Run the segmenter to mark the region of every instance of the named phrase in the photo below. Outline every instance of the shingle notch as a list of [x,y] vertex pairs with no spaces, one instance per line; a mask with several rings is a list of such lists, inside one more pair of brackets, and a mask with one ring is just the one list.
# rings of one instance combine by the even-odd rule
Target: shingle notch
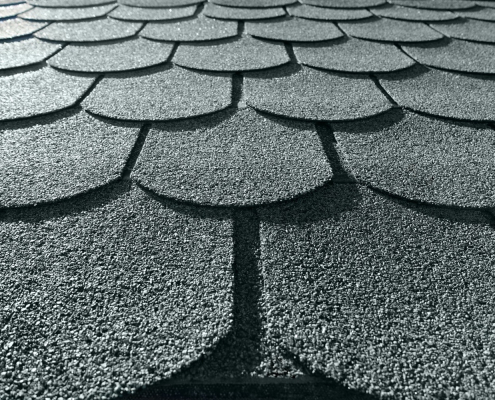
[[50,8],[36,7],[19,16],[23,19],[37,21],[72,21],[90,19],[101,17],[110,12],[115,6],[114,4],[105,5],[92,7],[70,8]]
[[328,42],[309,44],[294,44],[294,51],[299,61],[306,65],[329,70],[345,72],[387,72],[399,70],[412,66],[415,62],[394,46],[389,44],[376,43],[352,38],[348,38],[343,40],[337,40]]
[[438,68],[455,71],[472,73],[495,74],[495,46],[489,44],[475,43],[461,40],[451,39],[445,39],[444,41],[426,44],[406,45],[402,45],[403,50],[420,63]]
[[[266,326],[270,326],[272,346],[288,350],[314,373],[360,391],[354,398],[364,397],[360,393],[369,393],[371,398],[378,398],[385,393],[396,398],[429,398],[433,392],[436,398],[449,397],[453,387],[459,395],[476,392],[480,398],[493,398],[495,389],[479,377],[490,377],[494,354],[486,348],[491,341],[493,319],[491,306],[495,301],[493,268],[495,231],[485,213],[460,210],[453,211],[425,206],[415,207],[385,198],[357,185],[334,185],[285,206],[269,206],[260,210],[261,267],[263,283],[262,302],[267,312]],[[451,369],[447,375],[443,363],[450,363]],[[415,366],[404,373],[405,365]],[[473,368],[466,368],[466,361]]]
[[400,6],[391,5],[377,8],[371,10],[375,15],[388,18],[409,21],[417,21],[421,22],[434,21],[441,21],[452,20],[458,18],[458,15],[450,11],[438,10],[433,10],[407,7]]
[[416,66],[410,69],[386,75],[380,77],[380,83],[389,94],[396,100],[399,105],[432,115],[456,119],[472,121],[486,121],[495,120],[495,77],[463,75],[426,68],[422,66]]
[[248,8],[264,8],[279,7],[295,3],[298,0],[212,0],[212,4],[213,3],[223,6],[233,7]]
[[64,111],[58,115],[41,117],[28,122],[11,122],[3,125],[0,131],[0,178],[1,186],[8,189],[0,193],[0,207],[15,207],[31,205],[54,201],[73,196],[104,185],[119,178],[127,158],[137,136],[138,129],[104,123],[90,116],[83,111]]
[[434,41],[443,38],[443,35],[423,23],[417,22],[402,21],[384,18],[377,18],[358,22],[338,23],[339,27],[346,33],[351,36],[363,39],[380,41],[395,42],[415,42]]
[[152,66],[163,63],[168,59],[171,54],[174,47],[173,44],[155,42],[140,38],[117,43],[107,44],[96,44],[68,45],[60,52],[48,61],[49,65],[58,68],[71,71],[84,72],[109,72],[128,71]]
[[162,121],[192,117],[212,113],[223,109],[231,105],[232,89],[232,80],[229,74],[220,75],[202,74],[186,70],[178,67],[170,69],[134,74],[130,73],[122,74],[117,77],[105,77],[83,102],[83,106],[92,113],[121,120],[144,121]]
[[314,6],[325,8],[362,8],[375,7],[386,3],[386,0],[301,0],[301,3]]
[[287,6],[287,10],[291,16],[309,19],[332,21],[340,21],[357,20],[369,18],[374,15],[365,9],[333,9],[317,7],[306,5],[297,4],[293,5]]
[[55,71],[54,69],[47,67],[38,70],[2,77],[0,77],[0,108],[2,111],[0,115],[0,120],[7,120],[25,118],[49,113],[67,108],[75,104],[84,94],[94,82],[94,78],[83,77],[70,75]]
[[12,17],[31,9],[33,7],[25,3],[22,4],[18,4],[9,6],[1,6],[0,9],[0,18],[5,18]]
[[231,21],[223,21],[202,17],[198,18],[175,22],[148,23],[140,33],[140,36],[156,40],[171,41],[203,41],[220,39],[237,36],[238,32],[238,23]]
[[143,25],[140,23],[125,22],[107,18],[89,21],[71,22],[59,22],[50,24],[48,27],[36,33],[36,37],[49,40],[68,42],[91,42],[106,41],[125,38],[134,36]]
[[197,44],[183,44],[179,46],[173,60],[177,64],[186,67],[197,69],[213,71],[243,71],[256,70],[278,66],[289,62],[290,60],[283,44],[276,42],[268,42],[248,37],[244,37],[236,40],[229,39],[216,42],[212,42]]
[[493,22],[474,20],[466,19],[468,20],[459,20],[441,23],[432,23],[431,26],[445,35],[452,38],[456,38],[464,40],[480,42],[495,43],[495,23]]
[[128,21],[161,21],[179,19],[190,17],[194,15],[197,7],[195,6],[164,8],[147,8],[133,7],[122,5],[120,5],[109,14],[111,18]]
[[357,179],[377,188],[411,200],[441,205],[464,207],[495,207],[495,181],[489,178],[495,175],[495,131],[483,125],[478,126],[444,121],[394,109],[389,112],[364,122],[333,123],[337,145],[348,168]]
[[132,176],[139,183],[163,196],[204,205],[229,206],[246,206],[284,200],[304,193],[324,184],[331,179],[332,173],[313,125],[309,123],[286,121],[276,118],[263,116],[248,107],[242,110],[218,114],[196,120],[187,120],[163,125],[151,130]]
[[219,19],[236,20],[246,20],[267,19],[285,16],[286,14],[283,8],[279,7],[267,8],[250,8],[230,7],[226,7],[211,3],[207,3],[203,12],[206,16]]
[[[0,333],[1,343],[10,343],[10,338],[16,337],[1,359],[8,366],[21,362],[30,373],[24,378],[25,387],[12,385],[9,395],[33,399],[38,397],[40,380],[47,383],[43,386],[43,396],[53,398],[89,398],[98,392],[98,397],[113,398],[132,393],[136,388],[167,379],[214,349],[219,340],[226,337],[232,326],[233,296],[233,247],[231,214],[227,211],[215,213],[154,200],[140,189],[125,183],[105,188],[69,202],[21,210],[8,210],[8,217],[0,219],[0,273],[2,277],[2,294],[0,305],[3,314],[9,322]],[[83,379],[69,369],[38,368],[40,361],[44,365],[70,363],[78,371],[85,370],[89,375]],[[11,376],[16,380],[25,374],[15,369]]]
[[18,18],[13,19],[0,20],[0,40],[11,39],[29,35],[43,28],[47,25],[46,23],[26,21]]
[[323,41],[338,38],[343,36],[340,30],[331,22],[324,22],[305,19],[293,18],[281,18],[283,19],[272,20],[265,22],[247,22],[245,26],[246,32],[251,35],[257,37],[275,40],[286,41],[310,42],[315,41]]
[[0,70],[27,66],[41,62],[50,56],[61,48],[61,45],[41,41],[35,38],[26,39],[26,40],[4,43],[0,43],[0,54],[3,54],[0,58]]
[[245,73],[245,88],[247,104],[259,110],[292,118],[307,120],[349,120],[368,117],[385,111],[393,107],[382,94],[369,77],[324,72],[310,68],[290,65],[279,69],[256,72]]

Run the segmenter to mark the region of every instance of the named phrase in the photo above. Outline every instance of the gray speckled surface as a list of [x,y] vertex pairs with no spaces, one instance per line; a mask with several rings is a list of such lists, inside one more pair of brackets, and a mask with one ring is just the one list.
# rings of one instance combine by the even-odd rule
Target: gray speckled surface
[[254,8],[263,8],[278,7],[288,5],[296,2],[296,0],[212,0],[212,2],[219,5],[231,7]]
[[119,178],[137,137],[139,127],[119,126],[99,121],[83,111],[66,111],[57,115],[39,118],[32,123],[18,122],[4,123],[0,128],[0,193],[0,208],[33,205],[73,196],[104,185]]
[[111,19],[98,19],[98,20],[74,22],[60,22],[52,23],[44,29],[36,33],[36,36],[41,39],[68,42],[93,42],[120,39],[134,36],[143,25],[140,23],[119,21]]
[[418,22],[402,21],[390,19],[372,19],[361,22],[338,23],[339,27],[348,35],[354,37],[370,40],[393,42],[415,42],[434,41],[443,38],[443,35],[423,23]]
[[3,55],[0,58],[0,70],[26,66],[41,62],[61,48],[60,45],[44,42],[35,38],[26,39],[26,40],[7,43],[0,43],[0,53]]
[[[30,398],[79,398],[107,399],[169,377],[212,349],[218,341],[228,333],[232,318],[232,224],[228,210],[222,214],[192,209],[154,200],[139,189],[122,184],[112,186],[80,201],[10,212],[0,218],[0,268],[4,293],[0,301],[0,314],[4,323],[0,335],[3,344],[0,348],[2,368],[0,396]],[[21,389],[16,384],[21,378],[26,383]]]
[[229,21],[223,21],[202,17],[202,18],[173,22],[151,23],[147,24],[144,29],[140,32],[140,36],[156,40],[173,41],[202,41],[219,39],[237,36],[237,22]]
[[137,38],[118,43],[104,44],[68,45],[60,52],[53,57],[48,61],[49,65],[62,69],[71,71],[92,72],[100,72],[125,71],[143,68],[163,63],[169,58],[173,48],[173,44],[153,42],[142,38]]
[[313,21],[313,20],[294,18],[288,18],[263,22],[246,22],[246,32],[251,35],[262,38],[285,41],[308,42],[329,40],[342,37],[342,34],[333,23],[329,22]]
[[370,185],[402,197],[428,203],[452,206],[477,207],[495,207],[495,180],[491,179],[495,174],[495,131],[482,124],[476,126],[443,121],[397,109],[364,122],[338,123],[332,124],[337,142],[337,148],[342,152],[342,159],[356,178]]
[[151,130],[132,177],[141,184],[164,196],[203,205],[246,206],[285,200],[312,190],[330,180],[332,172],[313,124],[289,121],[264,116],[248,108],[239,111],[205,117],[201,120],[172,123]]
[[450,11],[424,9],[390,5],[372,9],[372,13],[378,16],[394,19],[410,21],[443,21],[455,19],[459,17],[457,14]]
[[303,67],[299,70],[290,65],[282,70],[247,73],[245,80],[246,102],[253,107],[257,109],[279,115],[307,120],[344,120],[368,117],[385,111],[393,107],[368,76],[350,76],[339,74],[322,72],[308,67]]
[[92,113],[116,119],[142,121],[159,121],[197,116],[214,112],[228,107],[231,103],[232,84],[230,75],[224,74],[220,76],[192,72],[176,67],[172,69],[154,71],[136,75],[130,74],[104,78],[83,102],[84,108]]
[[25,118],[57,111],[74,105],[78,99],[82,97],[92,84],[94,82],[94,78],[76,76],[58,72],[51,68],[47,67],[38,70],[25,72],[3,77],[0,78],[0,86],[2,89],[0,92],[0,120],[7,120]]
[[418,66],[412,69],[399,72],[386,76],[380,77],[380,83],[398,104],[412,109],[434,115],[456,119],[476,121],[489,121],[495,119],[495,78],[488,76],[479,76],[461,75]]
[[29,4],[23,3],[24,4],[19,4],[8,6],[0,7],[0,18],[6,18],[15,16],[28,10],[32,8]]
[[301,0],[301,3],[320,7],[331,8],[360,8],[375,7],[386,3],[386,0]]
[[0,40],[11,39],[30,35],[35,32],[45,27],[46,23],[26,21],[18,18],[10,19],[0,20]]
[[71,1],[63,0],[27,0],[27,3],[37,6],[44,7],[76,7],[86,7],[102,5],[106,4],[115,3],[115,0],[69,0]]
[[294,45],[294,52],[299,61],[303,64],[319,68],[337,71],[348,72],[386,72],[400,70],[412,66],[415,62],[394,46],[390,44],[376,43],[358,39],[351,38],[345,40],[314,44],[300,44]]
[[[455,11],[458,15],[465,18],[478,20],[495,21],[495,9],[491,8],[478,7],[471,9],[465,10],[461,10]],[[492,4],[495,6],[495,3]]]
[[320,20],[337,21],[358,20],[372,17],[372,14],[368,11],[364,9],[330,9],[301,4],[297,4],[286,7],[289,14],[296,17]]
[[495,31],[493,22],[466,19],[466,20],[441,23],[431,24],[433,28],[441,32],[448,37],[479,42],[495,43]]
[[107,4],[109,5],[104,5],[92,7],[76,8],[52,8],[36,7],[20,15],[21,18],[29,20],[42,21],[72,21],[96,18],[104,16],[117,6],[114,4]]
[[467,9],[471,8],[475,6],[475,2],[466,0],[459,1],[455,0],[432,0],[428,1],[418,0],[390,0],[391,3],[403,6],[436,10],[460,10]]
[[282,7],[262,8],[251,8],[231,7],[227,7],[211,3],[206,3],[204,10],[204,15],[214,18],[232,20],[247,20],[266,19],[284,16],[287,15]]
[[403,45],[402,49],[412,57],[422,64],[453,71],[490,74],[495,74],[495,48],[490,45],[453,39],[449,41],[445,41],[440,44],[421,44],[410,46]]
[[243,37],[236,40],[228,40],[219,42],[214,44],[210,43],[202,44],[190,44],[180,45],[174,56],[173,62],[181,66],[203,70],[218,71],[241,71],[256,70],[278,66],[289,62],[289,58],[283,44],[275,42],[268,42],[248,37]]
[[203,2],[203,0],[119,0],[118,3],[126,5],[136,7],[152,8],[175,7],[181,7],[193,5],[198,4]]
[[191,17],[195,12],[197,7],[195,5],[183,7],[163,8],[147,8],[133,7],[122,5],[120,5],[109,14],[110,17],[121,20],[134,21],[158,21],[171,20]]
[[261,272],[263,281],[262,305],[268,317],[265,323],[273,347],[277,346],[295,357],[309,370],[335,380],[350,388],[375,395],[370,398],[417,399],[443,398],[447,390],[452,398],[487,399],[495,395],[492,382],[494,365],[493,356],[494,292],[495,232],[487,215],[481,212],[455,211],[410,205],[390,200],[354,185],[336,185],[309,198],[279,208],[268,207],[260,213]]

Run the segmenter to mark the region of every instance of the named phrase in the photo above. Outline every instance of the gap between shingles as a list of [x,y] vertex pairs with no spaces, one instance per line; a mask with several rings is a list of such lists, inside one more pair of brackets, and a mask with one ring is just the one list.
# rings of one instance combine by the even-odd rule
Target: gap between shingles
[[122,173],[122,180],[130,180],[130,176],[138,159],[143,147],[147,137],[149,131],[152,125],[148,123],[142,126],[139,132],[138,136],[134,145],[131,151],[128,159]]
[[397,107],[398,105],[397,103],[392,97],[383,87],[380,83],[378,78],[377,78],[375,74],[369,74],[370,78],[372,79],[376,86],[389,101],[392,104]]

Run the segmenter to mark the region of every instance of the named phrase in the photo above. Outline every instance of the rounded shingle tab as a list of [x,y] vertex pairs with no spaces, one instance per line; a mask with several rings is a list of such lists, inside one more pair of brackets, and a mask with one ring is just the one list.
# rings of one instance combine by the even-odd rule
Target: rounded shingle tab
[[231,20],[246,20],[267,19],[285,16],[286,14],[283,8],[279,7],[267,8],[250,8],[230,7],[226,7],[211,3],[206,3],[204,10],[204,15],[213,18]]
[[382,5],[386,3],[386,0],[301,0],[301,3],[314,6],[325,8],[363,8],[374,7]]
[[205,0],[119,0],[119,3],[125,5],[134,7],[153,8],[181,7],[194,5],[202,3]]
[[196,10],[196,6],[165,8],[145,8],[120,5],[109,14],[111,18],[128,21],[161,21],[179,19],[185,18],[193,16]]
[[0,18],[7,18],[12,17],[31,9],[33,7],[28,4],[24,3],[23,4],[19,4],[8,6],[4,6],[0,7]]
[[376,15],[382,17],[400,20],[424,22],[435,21],[445,21],[457,19],[458,15],[450,11],[438,10],[433,10],[407,7],[390,5],[389,7],[382,7],[373,9],[372,12]]
[[92,7],[74,8],[51,8],[35,7],[19,16],[25,20],[41,21],[73,21],[97,18],[102,17],[109,13],[116,6],[113,4]]
[[454,21],[441,23],[432,23],[431,26],[438,31],[449,37],[470,41],[491,43],[495,43],[495,22],[484,21],[467,19],[467,20]]
[[475,2],[466,0],[427,0],[429,1],[421,0],[389,0],[391,3],[403,6],[418,8],[437,10],[460,10],[467,9],[471,8],[475,6]]
[[27,0],[28,3],[36,6],[45,7],[56,7],[54,8],[61,7],[66,8],[87,7],[97,6],[101,5],[115,3],[115,0],[69,0],[71,1],[65,0]]
[[212,4],[213,3],[224,6],[230,7],[253,8],[262,8],[279,7],[295,3],[298,0],[212,0]]
[[26,21],[19,18],[14,19],[0,20],[0,40],[11,39],[17,38],[30,35],[39,30],[47,26],[46,23]]
[[49,57],[61,48],[61,45],[41,41],[35,38],[26,39],[26,40],[4,43],[0,43],[0,53],[3,55],[0,58],[0,70],[27,66],[41,62]]
[[289,14],[296,17],[310,19],[332,21],[344,21],[365,19],[374,16],[370,12],[365,9],[333,9],[323,8],[306,5],[297,4],[286,7]]

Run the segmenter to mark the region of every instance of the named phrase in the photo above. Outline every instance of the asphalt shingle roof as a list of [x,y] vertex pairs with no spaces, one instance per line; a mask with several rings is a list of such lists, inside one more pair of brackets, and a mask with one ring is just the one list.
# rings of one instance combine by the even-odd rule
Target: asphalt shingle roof
[[0,0],[0,400],[318,399],[489,400],[495,397],[495,96],[495,1],[437,0],[78,0]]

